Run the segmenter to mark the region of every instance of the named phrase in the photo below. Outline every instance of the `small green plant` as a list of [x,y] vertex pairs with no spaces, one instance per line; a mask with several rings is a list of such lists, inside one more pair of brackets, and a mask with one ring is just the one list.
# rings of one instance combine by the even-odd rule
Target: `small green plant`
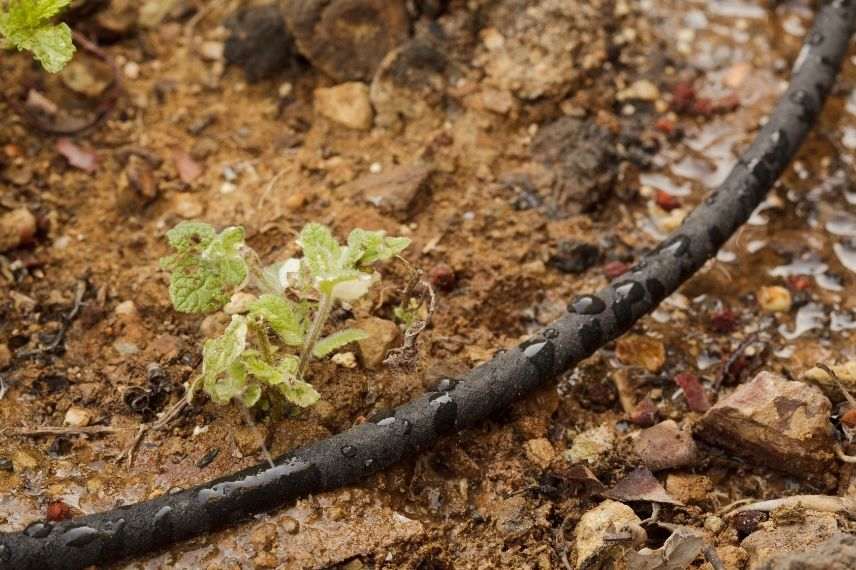
[[[167,233],[167,238],[175,253],[161,260],[162,267],[170,272],[170,298],[177,311],[188,313],[211,313],[223,309],[230,301],[243,303],[243,307],[226,307],[235,310],[225,333],[204,343],[201,375],[192,382],[188,400],[199,385],[215,402],[223,404],[236,400],[248,407],[260,404],[270,408],[284,400],[301,407],[311,406],[319,399],[318,393],[305,379],[308,365],[313,358],[323,358],[344,345],[366,338],[367,332],[353,328],[340,330],[322,337],[323,330],[336,303],[353,301],[363,296],[379,278],[372,267],[397,255],[410,244],[408,238],[388,237],[382,232],[356,229],[351,232],[345,245],[339,244],[327,226],[311,223],[303,228],[298,239],[304,255],[263,267],[255,252],[245,244],[243,227],[229,227],[218,233],[211,225],[198,222],[183,222]],[[258,295],[234,295],[253,289]]]
[[51,19],[70,4],[71,0],[0,0],[0,47],[13,47],[17,49],[30,51],[46,70],[52,73],[60,71],[71,58],[75,50],[70,29],[65,23],[53,24]]

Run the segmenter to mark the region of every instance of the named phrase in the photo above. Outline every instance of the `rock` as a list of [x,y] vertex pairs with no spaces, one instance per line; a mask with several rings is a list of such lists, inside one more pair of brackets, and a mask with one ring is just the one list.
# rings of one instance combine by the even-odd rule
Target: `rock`
[[497,530],[502,534],[509,537],[517,536],[523,534],[534,526],[534,522],[529,505],[526,498],[521,495],[515,495],[499,502],[491,514],[494,519]]
[[271,76],[281,71],[297,68],[297,51],[293,37],[287,28],[279,8],[276,4],[258,6],[251,6],[239,9],[225,20],[224,25],[230,32],[223,49],[223,55],[226,61],[242,68],[248,81],[252,83]]
[[559,243],[556,253],[552,254],[547,263],[550,266],[564,273],[575,274],[579,274],[599,263],[601,252],[597,246],[586,242],[564,240]]
[[60,77],[62,81],[68,88],[77,93],[93,99],[99,98],[111,84],[114,80],[113,71],[108,65],[87,57],[75,57],[60,72]]
[[114,309],[114,313],[118,316],[124,318],[130,318],[132,319],[138,317],[138,312],[135,304],[133,300],[127,300],[118,304]]
[[0,343],[0,370],[1,370],[7,367],[11,364],[13,356],[11,351],[6,343]]
[[250,541],[252,545],[258,549],[269,549],[277,539],[277,529],[275,525],[271,523],[266,522],[260,524],[253,528],[250,534]]
[[314,104],[316,112],[335,122],[352,129],[367,130],[372,127],[373,113],[366,84],[358,82],[347,82],[328,88],[317,88],[314,93]]
[[298,533],[300,529],[300,525],[298,521],[294,518],[287,516],[283,516],[280,522],[281,527],[286,534],[294,535]]
[[665,486],[666,492],[677,500],[685,504],[697,504],[706,501],[710,493],[713,489],[713,483],[709,477],[702,475],[683,473],[671,473],[667,476]]
[[72,405],[66,412],[63,424],[74,427],[84,427],[90,425],[93,419],[93,414],[90,410]]
[[856,536],[844,533],[838,533],[809,551],[797,552],[776,555],[760,566],[759,570],[850,570],[856,567]]
[[448,292],[452,291],[455,287],[457,283],[457,276],[453,268],[447,264],[442,262],[435,265],[429,270],[428,275],[429,280],[432,286],[439,291]]
[[752,381],[740,386],[730,395],[722,399],[705,414],[698,427],[698,434],[713,445],[720,446],[759,464],[810,479],[822,479],[833,471],[834,463],[832,430],[829,420],[832,405],[819,388],[799,382],[786,380],[780,376],[762,371]]
[[186,219],[192,219],[199,218],[204,213],[205,207],[198,198],[192,195],[185,193],[179,193],[174,197],[171,210],[180,217]]
[[788,312],[792,305],[791,295],[789,290],[780,286],[768,286],[766,287],[761,287],[756,294],[758,303],[763,310],[769,312]]
[[394,322],[376,317],[370,317],[356,321],[355,327],[367,332],[369,336],[357,342],[362,363],[365,368],[372,370],[381,367],[387,352],[396,345],[400,332],[398,327]]
[[35,237],[37,230],[37,222],[35,217],[27,208],[20,208],[15,210],[8,212],[0,216],[0,253],[2,253],[32,242]]
[[203,41],[199,48],[199,52],[203,59],[210,61],[219,61],[223,59],[224,55],[225,47],[223,42],[215,41]]
[[[641,521],[630,507],[612,500],[605,500],[596,507],[582,515],[576,529],[576,544],[577,558],[575,567],[579,569],[610,568],[628,551],[644,544],[647,535],[640,525]],[[609,535],[630,532],[632,539],[628,541],[608,541]]]
[[528,459],[543,469],[549,466],[555,456],[555,451],[549,440],[545,438],[529,439],[524,445],[525,452]]
[[288,27],[295,39],[298,49],[312,64],[337,81],[358,80],[370,80],[386,54],[407,39],[410,25],[405,0],[280,0],[279,4]]
[[[723,564],[725,570],[745,570],[749,557],[748,553],[742,548],[738,546],[728,545],[724,545],[716,547],[716,552],[720,560]],[[704,565],[701,568],[708,570]],[[711,565],[710,570],[715,570]]]
[[356,358],[353,352],[338,352],[331,357],[331,361],[340,366],[348,369],[352,369],[356,368],[357,364]]
[[611,452],[614,445],[615,435],[613,429],[607,425],[603,425],[598,427],[590,429],[579,434],[574,438],[572,447],[564,453],[567,460],[574,463],[579,462],[585,462],[591,464],[599,462],[601,458]]
[[636,404],[629,418],[630,422],[641,427],[651,427],[656,423],[658,416],[658,410],[655,404],[650,398],[646,397]]
[[635,100],[640,101],[652,102],[657,100],[660,96],[660,92],[656,85],[647,80],[638,80],[628,87],[618,92],[616,96],[617,100],[622,102]]
[[625,335],[618,340],[616,344],[616,356],[624,363],[629,365],[643,368],[649,372],[656,373],[660,371],[665,363],[666,357],[665,347],[661,341],[650,337],[638,335]]
[[[803,519],[793,524],[779,525],[772,525],[768,528],[762,528],[754,532],[742,541],[741,545],[749,554],[749,561],[748,570],[759,570],[763,567],[771,564],[774,557],[779,557],[784,553],[805,553],[817,547],[839,533],[836,517],[833,513],[826,513],[806,512]],[[824,566],[824,570],[830,567]]]
[[419,162],[391,167],[380,173],[365,175],[346,186],[343,191],[353,196],[362,198],[386,212],[393,214],[402,221],[410,217],[418,210],[423,198],[427,196],[431,177],[434,170],[433,166]]
[[[821,388],[826,396],[834,403],[839,403],[845,401],[845,397],[836,380],[825,370],[819,367],[814,367],[805,372],[800,378]],[[838,382],[852,394],[856,394],[856,360],[841,364],[829,366],[837,378]]]
[[573,213],[589,211],[602,202],[612,190],[618,174],[618,162],[615,158],[616,152],[610,133],[592,120],[582,120],[569,117],[563,117],[539,129],[532,142],[531,149],[533,158],[556,173],[553,191],[564,201],[561,205]]
[[370,88],[370,99],[377,113],[376,124],[382,127],[397,127],[402,119],[409,120],[416,120],[425,116],[431,116],[442,106],[443,98],[447,85],[446,71],[448,64],[447,56],[432,41],[416,38],[403,44],[387,54],[381,63],[372,81]]
[[652,427],[642,430],[634,442],[634,450],[646,466],[653,471],[684,467],[694,464],[698,454],[696,445],[689,431],[681,430],[673,420],[666,420]]

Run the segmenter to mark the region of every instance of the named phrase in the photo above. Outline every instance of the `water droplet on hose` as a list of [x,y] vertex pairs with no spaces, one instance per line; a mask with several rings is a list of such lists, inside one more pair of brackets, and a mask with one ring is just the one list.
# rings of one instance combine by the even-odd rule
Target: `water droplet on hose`
[[602,313],[606,308],[606,303],[599,297],[592,295],[584,295],[576,298],[568,307],[568,311],[583,315],[594,315]]
[[436,394],[429,399],[429,405],[435,409],[433,425],[435,432],[440,435],[454,431],[457,415],[457,404],[446,391],[445,393]]
[[375,462],[375,460],[370,458],[364,461],[364,467],[367,471],[372,469],[373,466]]
[[390,416],[383,419],[377,422],[377,425],[381,427],[388,427],[395,423],[396,419],[394,416]]
[[62,536],[66,546],[78,547],[82,547],[87,545],[94,541],[99,536],[99,532],[97,529],[87,526],[81,526],[79,527],[75,527],[65,531]]
[[553,343],[549,340],[539,337],[535,337],[520,344],[519,347],[523,352],[524,356],[537,368],[540,373],[547,373],[553,368],[553,360],[555,349]]
[[656,302],[661,301],[665,296],[666,291],[664,286],[661,281],[653,278],[646,280],[645,284],[649,294],[652,299]]
[[459,382],[459,380],[453,378],[445,377],[440,380],[432,391],[437,392],[447,392],[452,390]]
[[171,506],[164,506],[158,510],[153,518],[153,523],[156,528],[160,530],[163,530],[170,526],[171,529],[171,517],[170,515],[173,510]]
[[44,538],[50,535],[53,527],[50,523],[40,521],[36,521],[28,525],[24,530],[24,534],[32,538]]
[[10,547],[4,544],[0,544],[0,561],[5,562],[10,560],[12,556],[12,551]]
[[592,322],[584,324],[580,327],[578,332],[581,344],[583,348],[587,353],[591,353],[598,349],[602,342],[603,334],[599,321],[593,320]]
[[637,281],[628,281],[615,285],[616,297],[612,305],[613,314],[619,327],[623,328],[630,325],[633,320],[633,305],[643,300],[645,295],[645,290]]
[[664,244],[662,250],[663,252],[672,254],[676,257],[684,255],[689,252],[690,240],[687,236],[679,234],[667,240]]
[[554,328],[546,328],[542,333],[543,336],[547,339],[554,339],[559,338],[560,334],[558,330]]
[[342,455],[348,458],[353,458],[357,453],[357,448],[352,445],[345,445],[341,447],[341,451]]

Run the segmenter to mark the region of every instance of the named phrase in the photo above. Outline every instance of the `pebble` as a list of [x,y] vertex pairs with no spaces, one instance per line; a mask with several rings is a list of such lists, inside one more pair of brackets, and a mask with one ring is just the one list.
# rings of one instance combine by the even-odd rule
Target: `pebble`
[[287,534],[294,535],[298,533],[300,529],[300,525],[297,520],[289,516],[284,516],[280,522],[282,528]]
[[665,348],[662,342],[656,339],[650,337],[638,335],[627,335],[622,337],[617,341],[616,348],[616,355],[620,361],[627,365],[640,367],[652,373],[656,373],[660,371],[665,364],[666,356]]
[[199,218],[204,212],[204,205],[195,197],[185,193],[179,193],[174,197],[172,211],[183,219],[192,219]]
[[348,82],[329,88],[317,88],[314,93],[314,103],[316,112],[333,121],[348,128],[360,130],[367,130],[371,128],[374,115],[369,98],[369,89],[366,84],[359,82]]
[[457,278],[454,270],[447,263],[439,263],[430,269],[428,276],[432,286],[441,291],[446,292],[452,291],[456,287]]
[[130,356],[138,353],[140,349],[137,344],[123,339],[118,339],[113,342],[113,347],[120,355],[125,356]]
[[528,459],[543,469],[549,466],[556,454],[555,450],[549,440],[545,438],[529,439],[524,445],[525,452]]
[[832,429],[828,420],[833,406],[818,387],[796,381],[789,381],[778,375],[762,371],[751,381],[741,385],[729,395],[721,399],[707,412],[698,425],[697,434],[712,444],[729,450],[755,463],[790,473],[798,477],[825,482],[834,463]]
[[[576,536],[575,540],[577,555],[576,569],[595,568],[613,568],[627,550],[643,545],[647,535],[640,525],[641,520],[629,506],[613,500],[605,500],[596,507],[584,513],[576,527]],[[629,533],[631,540],[618,542],[609,540],[610,535]]]
[[337,365],[347,369],[353,369],[357,367],[357,360],[353,352],[341,352],[335,354],[331,357],[331,361]]
[[0,370],[4,369],[10,365],[12,361],[12,356],[13,356],[11,351],[6,343],[0,343]]
[[698,504],[707,500],[713,488],[713,484],[710,478],[704,475],[685,473],[670,473],[666,479],[665,488],[668,494],[684,504]]
[[362,363],[365,368],[372,370],[381,367],[387,352],[397,344],[400,333],[397,323],[376,317],[370,317],[356,321],[355,327],[367,332],[369,336],[357,342]]
[[223,59],[224,53],[224,43],[217,41],[204,41],[200,47],[200,55],[205,59],[209,61],[219,61]]
[[37,231],[37,222],[35,217],[27,208],[20,208],[6,213],[0,216],[0,253],[8,251],[29,243],[33,241]]
[[627,88],[618,92],[617,98],[620,102],[633,100],[653,102],[660,97],[660,92],[656,85],[647,80],[640,80],[635,82]]
[[648,468],[654,471],[690,466],[696,462],[698,454],[698,450],[690,432],[683,430],[672,420],[667,420],[649,428],[642,430],[634,442],[634,450]]
[[137,80],[140,76],[140,67],[138,63],[131,61],[126,63],[123,67],[123,73],[126,79],[131,80]]
[[389,167],[380,173],[370,173],[365,175],[346,186],[343,191],[362,198],[378,208],[396,215],[401,218],[406,218],[412,211],[422,195],[427,191],[434,168],[430,165],[418,162]]
[[136,317],[138,313],[135,303],[131,300],[127,300],[120,303],[115,307],[114,312],[117,315],[123,317]]
[[786,288],[781,286],[766,286],[760,288],[757,293],[757,300],[760,306],[764,311],[771,312],[788,312],[792,305],[792,300],[790,291]]
[[523,534],[534,526],[530,507],[526,498],[520,495],[516,495],[500,501],[496,505],[495,509],[492,514],[495,521],[496,528],[501,534],[511,537]]
[[90,425],[93,419],[93,414],[90,410],[72,405],[66,412],[63,424],[74,427],[84,427]]
[[585,462],[591,464],[597,463],[601,458],[609,453],[613,449],[615,438],[615,434],[609,425],[602,425],[583,432],[579,434],[574,438],[572,447],[564,453],[567,460],[573,462]]

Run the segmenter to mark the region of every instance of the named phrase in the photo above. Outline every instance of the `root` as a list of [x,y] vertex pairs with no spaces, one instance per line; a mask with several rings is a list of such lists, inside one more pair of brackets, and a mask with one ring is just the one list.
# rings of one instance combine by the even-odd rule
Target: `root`
[[726,515],[730,517],[744,511],[757,511],[770,512],[782,508],[795,508],[802,507],[809,510],[837,513],[843,512],[851,516],[856,516],[856,498],[822,495],[798,495],[794,496],[751,503],[738,507]]

